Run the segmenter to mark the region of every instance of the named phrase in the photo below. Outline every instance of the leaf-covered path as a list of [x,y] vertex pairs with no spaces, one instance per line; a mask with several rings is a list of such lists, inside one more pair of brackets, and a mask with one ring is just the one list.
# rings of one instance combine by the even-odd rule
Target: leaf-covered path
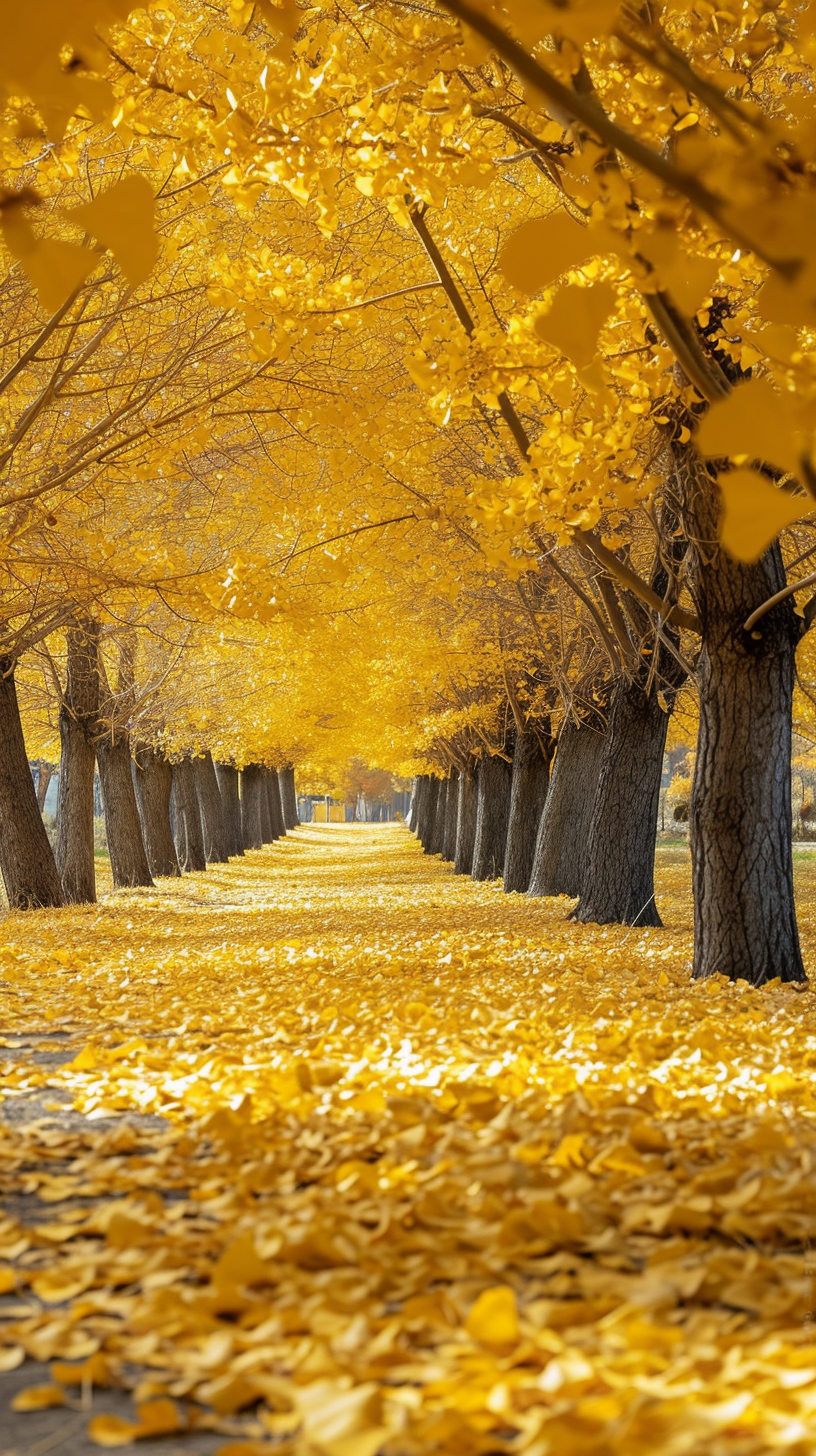
[[[296,1452],[298,1456],[394,1456],[511,1451],[639,1456],[816,1451],[816,1359],[807,1250],[816,1226],[816,1041],[811,990],[689,982],[690,920],[685,856],[662,855],[658,895],[669,929],[639,932],[566,924],[566,902],[532,901],[457,877],[397,826],[304,827],[273,848],[147,892],[116,893],[97,906],[8,918],[0,923],[3,1220],[0,1224],[0,1382],[30,1414],[4,1415],[0,1451],[60,1453],[154,1436],[152,1452]],[[814,964],[813,870],[804,866],[803,918],[808,962]]]

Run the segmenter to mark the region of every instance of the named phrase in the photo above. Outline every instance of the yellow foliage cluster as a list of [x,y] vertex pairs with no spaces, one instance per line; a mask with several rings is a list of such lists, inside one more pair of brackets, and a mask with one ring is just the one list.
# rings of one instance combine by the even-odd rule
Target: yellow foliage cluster
[[[0,1124],[1,1166],[32,1203],[23,1223],[10,1214],[0,1227],[0,1288],[18,1293],[1,1326],[0,1369],[12,1370],[27,1357],[51,1363],[51,1383],[19,1394],[17,1410],[74,1404],[78,1387],[132,1386],[135,1416],[92,1415],[89,1433],[101,1447],[193,1428],[223,1433],[223,1456],[281,1450],[308,1456],[406,1456],[512,1450],[654,1456],[812,1451],[816,1398],[811,1286],[805,1256],[813,1225],[816,1043],[811,989],[689,981],[690,906],[686,857],[662,854],[658,890],[672,929],[627,931],[567,924],[559,902],[529,900],[457,877],[397,828],[306,827],[274,848],[152,892],[117,893],[98,906],[5,920],[0,941],[4,1010],[2,1082],[11,1116]],[[30,1095],[57,1100],[51,1124],[14,1122]],[[810,864],[801,867],[804,939],[816,937]],[[60,1129],[58,1110],[67,1094],[89,1121]],[[61,1048],[66,1061],[49,1067],[36,1054]]]

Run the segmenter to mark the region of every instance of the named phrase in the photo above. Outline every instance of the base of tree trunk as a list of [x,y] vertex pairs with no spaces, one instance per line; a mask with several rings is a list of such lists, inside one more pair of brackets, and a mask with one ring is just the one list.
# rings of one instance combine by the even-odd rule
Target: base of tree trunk
[[695,594],[702,627],[702,649],[698,660],[699,734],[689,820],[694,898],[695,942],[693,974],[699,979],[718,974],[758,986],[775,978],[798,984],[806,980],[799,943],[793,887],[791,795],[791,739],[796,647],[803,627],[791,597],[767,612],[749,633],[744,625],[751,613],[786,586],[786,572],[778,540],[755,563],[738,562],[718,545],[721,498],[708,470],[689,447],[676,453],[677,481],[694,555]]
[[97,731],[100,691],[99,664],[99,625],[91,620],[72,623],[67,633],[67,679],[59,716],[61,751],[58,790],[56,861],[65,898],[68,903],[94,903],[96,899],[94,848],[94,782],[96,757],[94,739]]
[[127,736],[116,734],[102,736],[97,743],[97,755],[102,793],[108,849],[114,886],[120,888],[154,885],[144,844],[131,769],[130,745]]
[[477,813],[472,872],[472,878],[477,881],[498,879],[502,874],[505,861],[509,818],[512,765],[499,755],[492,755],[481,759],[479,771]]
[[794,659],[793,633],[775,632],[767,616],[761,623],[771,641],[762,651],[739,650],[732,637],[718,644],[705,644],[699,662],[700,727],[690,810],[690,830],[695,920],[694,978],[703,979],[718,974],[759,986],[777,977],[786,982],[805,982],[794,903],[790,766]]
[[172,786],[172,767],[160,750],[140,745],[131,766],[131,770],[142,829],[142,835],[150,871],[153,877],[177,877],[181,873],[172,833],[170,810]]
[[428,853],[432,855],[441,855],[444,848],[449,781],[448,777],[437,781],[438,785],[433,822],[429,837]]
[[263,848],[263,835],[262,802],[264,796],[262,788],[263,783],[261,766],[256,764],[247,764],[241,772],[241,807],[243,844],[246,850]]
[[277,773],[273,768],[267,772],[266,786],[269,804],[272,833],[274,841],[286,836],[286,828],[284,820],[283,805],[281,797],[279,778]]
[[66,903],[96,903],[94,841],[94,782],[96,761],[93,743],[82,724],[63,706],[60,711],[60,732],[61,750],[58,788],[56,861]]
[[531,731],[517,734],[514,751],[507,844],[503,876],[505,892],[526,893],[531,879],[537,834],[548,791],[550,758],[543,752],[537,733]]
[[283,810],[284,826],[286,830],[292,830],[298,827],[300,823],[298,811],[297,793],[294,767],[290,764],[278,771],[279,785]]
[[445,860],[452,863],[455,859],[458,816],[460,777],[458,770],[453,769],[449,777],[446,795],[445,816],[442,853]]
[[425,831],[428,815],[428,802],[430,791],[430,776],[422,775],[418,778],[415,794],[415,802],[412,823],[412,831],[422,844],[424,842]]
[[12,662],[0,660],[0,868],[10,908],[23,910],[62,906],[64,898],[53,854],[42,819],[26,753]]
[[241,823],[241,808],[239,792],[239,772],[234,766],[222,763],[216,763],[215,767],[221,799],[227,848],[230,857],[243,855],[244,851]]
[[429,776],[422,817],[419,829],[419,836],[425,853],[431,853],[434,838],[437,809],[442,787],[442,782],[434,776]]
[[269,771],[264,765],[259,767],[260,780],[259,793],[262,845],[269,845],[275,841],[276,837],[273,827],[268,780]]
[[180,867],[185,872],[202,871],[206,869],[206,862],[202,824],[191,758],[187,755],[172,765],[172,801],[174,817],[176,850]]
[[192,765],[201,818],[204,843],[204,852],[207,863],[225,863],[229,859],[220,789],[211,755],[208,751],[192,759]]
[[583,923],[658,926],[662,924],[655,902],[654,865],[660,786],[669,715],[660,704],[656,690],[647,694],[639,681],[620,678],[614,692],[590,827],[581,894],[572,918]]
[[475,842],[478,805],[478,761],[471,759],[461,774],[457,810],[457,832],[454,870],[456,874],[472,875],[473,859]]
[[604,744],[604,735],[592,728],[567,720],[560,729],[548,793],[538,829],[531,875],[527,893],[535,897],[560,895],[579,896],[582,888],[588,838]]

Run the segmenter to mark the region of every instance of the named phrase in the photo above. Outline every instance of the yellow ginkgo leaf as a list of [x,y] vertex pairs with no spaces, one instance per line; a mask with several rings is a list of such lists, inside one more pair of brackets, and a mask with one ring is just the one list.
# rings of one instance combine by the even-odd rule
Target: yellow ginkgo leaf
[[797,473],[801,451],[797,443],[793,400],[781,394],[766,380],[752,380],[736,388],[729,397],[712,405],[700,425],[697,435],[697,447],[703,455],[739,457],[771,463]]
[[97,1445],[111,1448],[127,1445],[143,1434],[143,1427],[139,1424],[125,1420],[114,1415],[103,1414],[93,1418],[88,1425],[88,1436]]
[[499,265],[506,279],[520,292],[531,295],[538,292],[571,267],[577,266],[599,250],[594,234],[578,223],[566,212],[560,211],[549,216],[525,222],[511,237],[500,254]]
[[531,5],[528,0],[512,0],[506,7],[522,39],[531,47],[552,34],[567,37],[579,45],[608,32],[620,7],[619,0],[575,0],[570,4],[556,4],[549,0],[544,4]]
[[252,1236],[246,1235],[227,1247],[217,1262],[212,1275],[213,1283],[221,1287],[231,1287],[255,1284],[269,1281],[269,1270],[257,1253]]
[[721,527],[721,542],[725,549],[738,560],[748,563],[756,561],[772,543],[782,529],[813,511],[813,502],[799,496],[793,496],[776,488],[765,478],[750,470],[736,470],[718,477],[724,506]]
[[521,1336],[515,1292],[507,1286],[497,1286],[483,1291],[469,1312],[465,1325],[468,1334],[477,1342],[490,1348],[500,1349],[517,1343]]
[[41,304],[50,313],[55,312],[85,280],[97,265],[99,259],[92,250],[58,239],[37,237],[21,207],[13,206],[2,209],[2,230],[4,242],[11,253],[20,263],[36,289]]
[[22,1389],[12,1398],[11,1407],[14,1411],[25,1412],[41,1410],[60,1406],[65,1403],[65,1392],[60,1386],[52,1384],[40,1384]]
[[49,1303],[62,1303],[85,1291],[93,1282],[93,1267],[89,1266],[81,1271],[61,1270],[57,1268],[47,1269],[36,1275],[31,1284],[32,1290],[38,1298]]
[[649,232],[638,232],[636,241],[637,253],[646,258],[655,270],[646,286],[663,288],[669,292],[673,301],[685,313],[691,314],[698,308],[712,287],[719,268],[719,259],[697,256],[684,247],[676,229],[668,225],[662,225]]
[[116,1248],[130,1248],[143,1246],[146,1238],[150,1232],[149,1227],[140,1221],[124,1213],[116,1211],[108,1222],[105,1234],[107,1242]]
[[112,252],[130,284],[135,287],[149,275],[158,255],[158,243],[155,231],[155,201],[152,187],[145,177],[132,174],[100,194],[92,202],[71,210],[69,216]]
[[[373,1381],[354,1386],[341,1380],[324,1379],[297,1390],[297,1400],[303,1419],[303,1427],[309,1443],[327,1456],[344,1456],[342,1449],[343,1443],[369,1436],[375,1427],[379,1428],[382,1395]],[[378,1443],[382,1441],[383,1435],[380,1429]]]
[[181,1430],[184,1426],[174,1402],[167,1398],[159,1398],[137,1405],[137,1412],[139,1419],[139,1434],[143,1436],[155,1436],[172,1433]]
[[90,1383],[98,1386],[111,1384],[110,1366],[106,1357],[102,1353],[98,1353],[77,1364],[56,1360],[50,1367],[50,1373],[53,1379],[63,1385]]
[[580,367],[589,363],[595,354],[599,331],[614,306],[615,294],[611,285],[601,282],[590,288],[570,286],[561,289],[549,311],[536,322],[536,331]]

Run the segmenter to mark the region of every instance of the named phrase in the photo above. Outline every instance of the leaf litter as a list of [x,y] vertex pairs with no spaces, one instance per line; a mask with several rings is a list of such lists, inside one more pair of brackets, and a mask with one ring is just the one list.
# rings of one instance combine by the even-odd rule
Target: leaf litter
[[[665,930],[568,925],[565,901],[530,900],[458,877],[393,826],[303,828],[275,848],[150,891],[116,892],[99,905],[9,918],[0,924],[3,1114],[34,1098],[44,1117],[0,1121],[0,1168],[9,1210],[0,1224],[0,1372],[18,1369],[26,1358],[50,1364],[50,1381],[17,1392],[15,1410],[58,1408],[101,1386],[132,1391],[133,1417],[89,1413],[89,1436],[102,1448],[197,1430],[222,1432],[221,1456],[418,1456],[435,1452],[681,1456],[816,1451],[814,1280],[816,1053],[812,990],[690,982],[691,914],[687,863],[668,855],[658,871]],[[805,948],[816,944],[810,866],[799,866]]]

